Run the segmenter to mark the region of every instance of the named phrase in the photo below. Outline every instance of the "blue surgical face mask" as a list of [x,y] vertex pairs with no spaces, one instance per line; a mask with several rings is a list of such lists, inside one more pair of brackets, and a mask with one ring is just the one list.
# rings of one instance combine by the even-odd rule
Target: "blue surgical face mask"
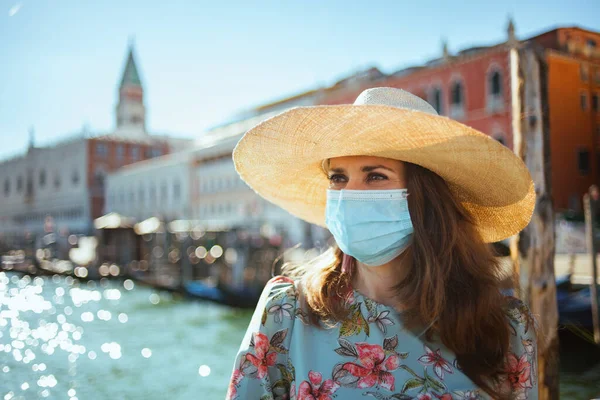
[[326,224],[340,248],[344,253],[353,257],[362,263],[371,266],[380,266],[392,260],[401,254],[411,244],[413,229],[408,208],[407,189],[394,190],[327,190]]

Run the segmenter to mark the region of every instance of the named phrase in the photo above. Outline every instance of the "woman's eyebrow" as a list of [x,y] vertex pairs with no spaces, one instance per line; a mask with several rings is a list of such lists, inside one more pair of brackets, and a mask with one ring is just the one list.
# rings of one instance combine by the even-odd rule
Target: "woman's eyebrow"
[[384,169],[394,173],[397,172],[388,167],[381,165],[376,165],[374,166],[363,166],[361,169],[362,172],[370,172],[376,169]]
[[342,168],[331,168],[330,167],[329,172],[338,173],[343,173],[346,171]]

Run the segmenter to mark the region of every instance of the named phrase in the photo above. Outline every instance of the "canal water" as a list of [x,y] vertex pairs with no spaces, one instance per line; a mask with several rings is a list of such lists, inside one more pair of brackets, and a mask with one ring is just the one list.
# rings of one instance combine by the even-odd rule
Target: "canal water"
[[251,316],[251,311],[241,311],[202,301],[192,301],[170,293],[139,285],[129,280],[121,281],[109,280],[84,282],[61,276],[31,278],[14,273],[0,272],[0,399],[8,400],[15,399],[223,399],[225,395],[235,355]]
[[[224,399],[235,356],[250,319],[252,311],[241,311],[207,302],[186,299],[170,293],[139,285],[130,280],[79,281],[67,276],[33,277],[0,271],[0,400],[33,399],[103,400],[152,399]],[[591,344],[581,347],[583,341],[561,340],[561,398],[585,400],[600,397],[600,366],[597,362],[598,349]]]

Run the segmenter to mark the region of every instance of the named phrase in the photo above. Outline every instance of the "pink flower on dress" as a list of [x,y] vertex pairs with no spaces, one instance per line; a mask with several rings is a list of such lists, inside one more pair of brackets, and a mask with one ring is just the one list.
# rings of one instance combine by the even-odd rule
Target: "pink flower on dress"
[[258,369],[257,374],[257,378],[262,379],[267,375],[268,367],[275,365],[277,354],[276,352],[267,353],[270,347],[269,340],[263,333],[258,332],[254,334],[255,352],[256,356],[250,353],[246,353],[246,359],[249,361]]
[[290,389],[290,400],[297,400],[296,395],[296,387],[295,383],[292,383]]
[[309,371],[309,381],[304,381],[300,384],[298,394],[297,400],[331,400],[331,396],[340,386],[339,384],[330,379],[329,379],[322,383],[322,376],[320,372]]
[[531,373],[531,366],[526,353],[524,354],[518,359],[515,354],[509,352],[505,365],[507,377],[507,381],[513,391],[517,391],[520,389],[532,388],[532,384],[530,379]]
[[397,370],[400,364],[399,358],[395,353],[386,358],[383,348],[378,345],[374,345],[366,343],[357,343],[355,346],[359,355],[359,359],[362,365],[360,365],[350,362],[344,364],[342,368],[354,376],[360,378],[357,382],[357,388],[368,388],[378,384],[390,391],[393,391],[395,386],[394,376],[389,371]]
[[451,364],[442,357],[440,349],[437,349],[434,353],[428,346],[424,345],[424,347],[426,354],[420,357],[418,361],[425,365],[433,365],[435,374],[441,379],[444,380],[444,370],[451,374],[453,373]]
[[432,394],[430,393],[421,393],[423,394],[419,394],[416,398],[418,400],[435,400]]
[[236,369],[235,369],[232,374],[226,397],[228,399],[234,399],[237,395],[237,386],[243,378],[244,376],[240,370]]

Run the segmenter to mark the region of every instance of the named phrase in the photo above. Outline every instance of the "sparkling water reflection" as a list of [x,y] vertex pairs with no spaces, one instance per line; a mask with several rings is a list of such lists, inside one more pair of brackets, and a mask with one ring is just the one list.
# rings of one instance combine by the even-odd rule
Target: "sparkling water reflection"
[[224,399],[234,357],[251,314],[205,302],[185,300],[171,294],[140,286],[129,280],[123,282],[106,280],[85,282],[59,276],[33,278],[0,271],[0,399],[162,399]]

